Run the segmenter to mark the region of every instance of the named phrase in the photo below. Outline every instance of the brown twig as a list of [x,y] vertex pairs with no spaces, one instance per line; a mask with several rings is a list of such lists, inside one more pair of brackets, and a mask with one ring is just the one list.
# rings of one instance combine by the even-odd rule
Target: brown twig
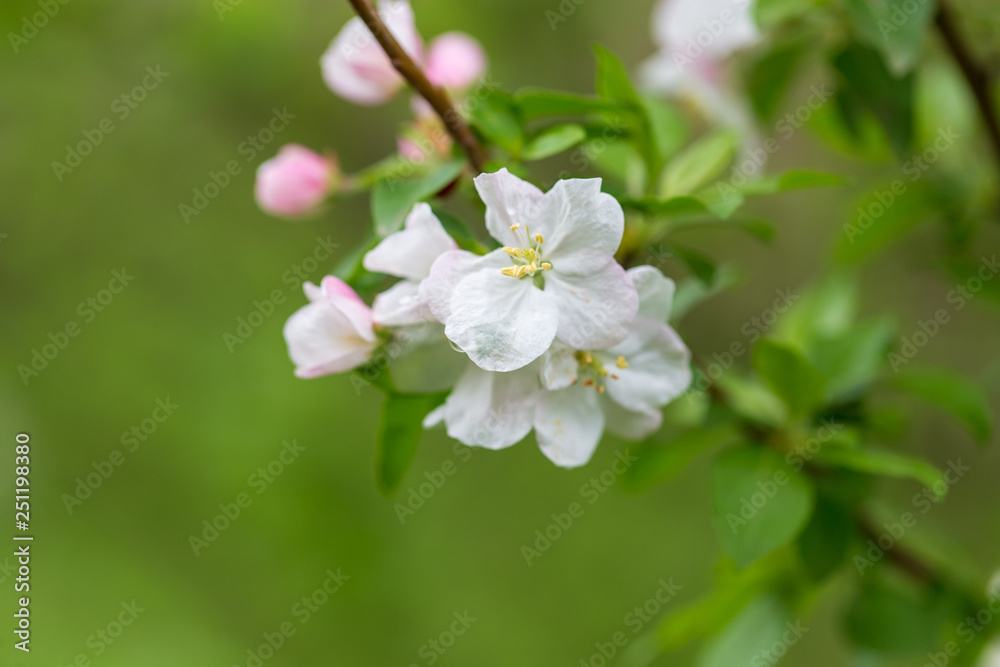
[[464,121],[444,90],[432,84],[427,78],[422,70],[405,51],[389,30],[369,0],[348,0],[356,12],[360,16],[388,56],[394,68],[431,106],[442,120],[448,132],[464,151],[470,163],[477,172],[483,172],[487,159],[486,153],[469,126]]
[[981,115],[986,127],[999,167],[1000,165],[1000,122],[991,89],[991,78],[987,72],[973,57],[963,42],[947,4],[942,0],[939,5],[935,20],[936,26],[945,44],[958,65],[975,97]]
[[[938,575],[926,564],[915,555],[909,552],[897,542],[890,548],[884,551],[890,562],[919,581],[924,582],[933,582],[938,580]],[[858,525],[864,537],[877,543],[882,534],[865,518],[858,518]]]

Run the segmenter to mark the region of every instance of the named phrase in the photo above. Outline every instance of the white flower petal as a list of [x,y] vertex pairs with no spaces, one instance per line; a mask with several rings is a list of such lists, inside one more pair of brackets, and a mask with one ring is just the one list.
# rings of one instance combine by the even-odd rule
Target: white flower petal
[[[431,267],[429,277],[420,284],[420,299],[426,303],[433,316],[442,323],[446,321],[450,313],[450,304],[456,285],[473,271],[479,261],[485,259],[473,253],[463,250],[451,250],[438,257]],[[495,258],[498,270],[503,265],[498,262],[503,261],[499,257]]]
[[[546,221],[545,229],[537,229],[544,233],[545,242],[543,248],[544,258],[558,267],[559,258],[583,250],[589,250],[611,255],[616,252],[621,242],[624,230],[624,212],[614,196],[601,192],[601,178],[560,180],[545,194],[536,217]],[[532,233],[536,231],[533,224]]]
[[373,340],[366,340],[356,332],[353,325],[343,312],[325,302],[319,301],[305,306],[294,313],[285,324],[283,332],[288,346],[289,355],[296,366],[295,375],[301,378],[312,378],[332,373],[347,371],[364,363],[377,345]]
[[[353,329],[355,334],[366,341],[373,342],[376,338],[373,328],[373,317],[371,309],[365,304],[353,289],[342,280],[333,276],[325,276],[321,283],[322,292],[327,302],[336,308],[348,321]],[[310,294],[310,289],[305,287],[307,298]]]
[[467,368],[444,404],[425,418],[424,426],[429,427],[441,421],[446,423],[448,435],[468,446],[479,446],[491,449],[501,449],[517,443],[530,433],[536,402],[540,390],[535,370],[527,369],[506,373],[493,373],[482,370],[472,364],[467,364]]
[[557,340],[547,352],[542,356],[541,379],[542,385],[549,390],[559,390],[570,386],[576,382],[578,378],[579,363],[575,356],[576,351],[561,343]]
[[600,270],[587,276],[566,275],[556,269],[545,273],[545,293],[551,294],[558,310],[558,339],[577,350],[603,349],[621,342],[627,335],[638,306],[638,299],[636,291],[625,271],[612,257],[606,256],[605,266]]
[[663,416],[660,410],[633,411],[628,410],[606,395],[601,397],[601,407],[604,412],[607,430],[620,437],[631,440],[642,440],[659,429],[663,421]]
[[716,59],[724,58],[736,51],[751,45],[759,39],[759,33],[752,15],[753,1],[735,2],[731,0],[660,0],[654,10],[652,21],[654,38],[661,47],[687,54],[693,59],[704,57]]
[[543,392],[536,410],[534,424],[539,445],[543,453],[557,465],[568,468],[581,466],[589,461],[599,442],[603,433],[605,419],[598,403],[598,394],[595,390],[578,385],[566,389]]
[[637,315],[661,322],[666,322],[670,314],[675,290],[675,285],[673,281],[665,276],[655,267],[644,265],[631,268],[627,272],[635,287],[638,295],[639,303]]
[[417,203],[406,218],[404,229],[389,235],[363,257],[363,264],[365,269],[417,281],[427,277],[435,260],[445,252],[456,249],[457,245],[447,233],[427,203]]
[[450,313],[446,322],[446,335],[482,369],[494,371],[511,371],[522,367],[541,356],[551,345],[555,337],[558,324],[558,312],[550,295],[534,286],[530,279],[518,279],[503,275],[497,269],[487,268],[475,272],[458,283],[452,296]]
[[434,319],[429,310],[420,298],[420,283],[408,280],[403,280],[376,296],[372,308],[374,321],[381,325],[388,326],[403,326],[430,321]]
[[[504,246],[523,247],[522,240],[526,226],[531,226],[531,234],[546,232],[545,223],[539,219],[539,206],[543,197],[542,192],[534,185],[511,174],[505,168],[493,173],[484,173],[476,177],[474,183],[480,197],[486,206],[485,224],[490,235]],[[516,235],[510,228],[516,224],[520,224],[521,228]]]
[[[606,360],[608,370],[618,378],[609,378],[605,385],[608,396],[627,409],[635,411],[657,410],[684,392],[691,383],[690,353],[675,331],[664,323],[637,316],[628,338],[620,344],[598,355]],[[615,367],[614,361],[618,355],[623,356],[629,365],[622,369]]]

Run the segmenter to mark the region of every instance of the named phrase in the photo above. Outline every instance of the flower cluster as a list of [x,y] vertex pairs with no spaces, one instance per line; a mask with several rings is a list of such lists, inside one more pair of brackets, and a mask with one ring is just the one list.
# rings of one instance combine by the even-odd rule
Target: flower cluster
[[[282,148],[276,157],[263,163],[258,169],[255,193],[258,205],[273,215],[292,218],[305,216],[318,210],[325,199],[336,192],[348,181],[341,173],[335,156],[322,156],[304,147],[291,144]],[[334,93],[353,103],[365,106],[383,104],[393,98],[405,83],[360,17],[354,17],[346,24],[323,55],[320,62],[323,79]],[[483,75],[487,67],[487,58],[480,44],[472,37],[460,32],[450,32],[437,36],[425,51],[422,38],[416,28],[412,9],[406,0],[382,2],[378,14],[405,51],[420,65],[431,83],[444,89],[454,98],[461,99],[473,83]],[[422,98],[414,98],[412,105],[414,120],[404,125],[397,140],[400,155],[408,161],[418,163],[450,154],[451,141],[437,117]]]
[[[422,338],[452,347],[452,359],[464,367],[444,403],[425,418],[425,427],[444,423],[450,436],[466,444],[499,450],[517,443],[533,429],[543,453],[561,467],[581,466],[589,460],[605,429],[627,438],[642,438],[661,426],[661,408],[685,390],[691,379],[688,350],[667,322],[675,285],[655,268],[643,265],[626,271],[613,257],[624,235],[624,213],[615,198],[602,192],[600,179],[563,179],[546,193],[504,170],[478,176],[474,185],[486,206],[485,227],[500,247],[482,256],[459,248],[427,204],[418,203],[408,215],[403,229],[384,238],[362,261],[366,269],[402,279],[376,297],[372,308],[366,307],[352,290],[334,276],[325,278],[321,287],[305,284],[310,303],[290,317],[284,332],[298,376],[308,378],[362,366],[378,345],[419,327]],[[409,354],[430,355],[425,346]]]

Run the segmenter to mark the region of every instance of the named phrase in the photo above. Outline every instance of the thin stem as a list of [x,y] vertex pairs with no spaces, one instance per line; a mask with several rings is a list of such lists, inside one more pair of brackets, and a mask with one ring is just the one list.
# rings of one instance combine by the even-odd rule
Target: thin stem
[[945,44],[958,65],[975,97],[980,113],[984,122],[999,166],[1000,166],[1000,122],[991,89],[991,78],[985,69],[974,59],[964,43],[956,27],[952,14],[945,1],[941,0],[935,19],[937,28]]
[[[933,582],[938,580],[938,575],[926,564],[915,555],[909,552],[897,542],[889,549],[885,551],[886,555],[891,562],[903,571],[909,574],[917,580],[923,582]],[[864,537],[877,542],[882,535],[866,518],[858,518],[858,525]]]
[[348,0],[356,12],[360,16],[388,56],[394,68],[431,106],[442,120],[448,132],[464,151],[470,163],[477,172],[483,172],[487,159],[486,154],[470,127],[464,121],[444,90],[432,84],[421,69],[405,51],[389,30],[369,0]]

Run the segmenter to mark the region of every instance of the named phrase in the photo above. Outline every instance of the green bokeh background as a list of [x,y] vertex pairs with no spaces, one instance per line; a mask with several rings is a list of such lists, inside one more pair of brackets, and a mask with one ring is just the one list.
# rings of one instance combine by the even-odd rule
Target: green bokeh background
[[[707,460],[698,462],[673,484],[637,496],[612,487],[530,568],[519,551],[615,459],[615,444],[606,444],[583,470],[557,470],[528,442],[500,453],[477,451],[467,460],[441,432],[428,433],[398,497],[384,500],[373,483],[373,444],[381,397],[374,388],[355,389],[347,376],[296,381],[280,333],[284,321],[304,300],[282,277],[329,235],[341,257],[363,239],[368,219],[365,198],[345,200],[318,221],[293,225],[264,216],[252,203],[253,169],[286,141],[336,150],[347,169],[357,169],[393,151],[395,125],[407,117],[406,100],[376,109],[354,107],[331,95],[319,76],[318,58],[349,14],[344,1],[243,2],[220,19],[209,0],[126,2],[72,0],[15,55],[4,37],[0,70],[0,299],[0,453],[0,492],[8,518],[15,432],[30,432],[33,449],[32,653],[12,650],[13,578],[0,568],[1,665],[69,665],[82,653],[99,666],[247,665],[247,651],[287,620],[298,630],[265,665],[424,665],[420,646],[449,628],[453,613],[467,610],[477,620],[436,663],[485,667],[575,665],[624,626],[624,615],[653,596],[662,577],[684,586],[673,605],[694,599],[710,587],[719,547],[712,531]],[[531,84],[586,91],[592,86],[591,44],[600,40],[634,66],[653,51],[647,24],[652,2],[585,1],[553,31],[544,13],[559,3],[417,1],[418,25],[426,38],[454,28],[476,34],[491,56],[495,79],[509,89]],[[857,191],[848,188],[784,195],[755,208],[778,222],[779,238],[769,247],[727,233],[691,235],[690,243],[739,266],[752,278],[740,289],[698,307],[680,328],[692,348],[706,357],[742,338],[741,325],[773,302],[775,289],[798,289],[823,266]],[[910,428],[910,449],[940,463],[959,456],[974,469],[920,525],[950,533],[967,546],[984,574],[1000,565],[1000,455],[978,450],[957,425],[923,411]],[[939,307],[952,285],[924,259],[937,237],[919,234],[864,271],[866,312],[894,314],[907,334]],[[997,389],[997,311],[984,301],[962,311],[920,353],[919,361],[959,368]],[[785,665],[847,664],[837,614],[853,587],[848,576],[837,583]],[[157,398],[181,406],[80,506],[68,512],[61,497],[121,445],[121,434],[152,415]],[[773,159],[776,168],[804,165],[894,177],[892,164],[861,166],[830,156],[808,132],[801,132]],[[227,503],[248,490],[254,502],[197,558],[187,541]],[[16,369],[72,319],[82,332],[25,387]],[[403,525],[392,507],[448,459],[458,471]],[[177,208],[234,158],[243,168],[201,214],[186,223]],[[222,337],[275,289],[287,297],[245,343],[230,352]],[[51,165],[108,116],[116,129],[59,183]],[[304,625],[292,615],[292,607],[339,567],[351,579]],[[170,74],[124,121],[111,110],[112,101],[141,82],[147,65]],[[88,324],[76,310],[123,267],[136,279]],[[247,162],[237,147],[267,124],[275,107],[296,117],[263,152]],[[276,457],[291,438],[307,449],[258,496],[247,478]],[[94,634],[117,618],[121,603],[134,600],[146,611],[98,656]],[[34,2],[8,1],[0,9],[3,36],[39,9]],[[916,487],[898,481],[885,484],[885,493],[906,503]],[[687,665],[690,650],[657,664]],[[1,566],[14,547],[0,547]],[[317,281],[333,260],[310,276]]]

